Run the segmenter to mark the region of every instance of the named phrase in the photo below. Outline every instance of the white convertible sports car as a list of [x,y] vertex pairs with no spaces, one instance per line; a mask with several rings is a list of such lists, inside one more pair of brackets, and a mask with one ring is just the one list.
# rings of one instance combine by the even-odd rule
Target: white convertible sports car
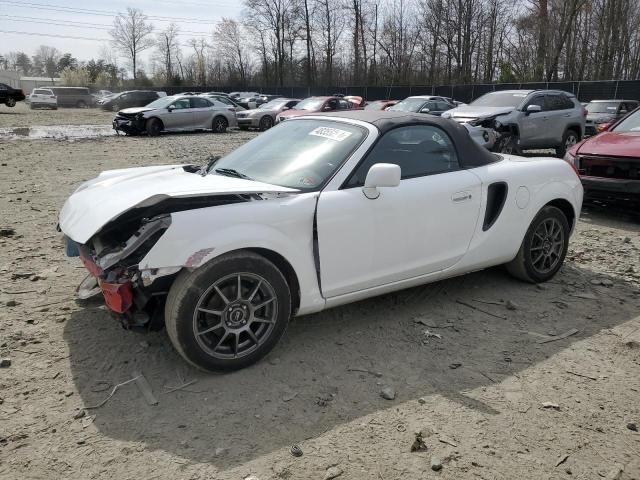
[[108,307],[118,313],[125,328],[155,329],[165,325],[176,350],[191,364],[209,371],[234,370],[254,363],[274,347],[292,315],[302,315],[396,290],[503,264],[517,278],[531,282],[545,282],[554,276],[564,261],[570,235],[581,210],[583,191],[578,175],[568,163],[554,158],[525,158],[491,153],[474,143],[464,127],[449,120],[417,114],[367,110],[305,116],[282,123],[227,155],[204,166],[180,165],[109,170],[80,186],[65,203],[58,222],[67,239],[68,255],[78,254],[92,275],[80,285],[80,296],[102,291]]

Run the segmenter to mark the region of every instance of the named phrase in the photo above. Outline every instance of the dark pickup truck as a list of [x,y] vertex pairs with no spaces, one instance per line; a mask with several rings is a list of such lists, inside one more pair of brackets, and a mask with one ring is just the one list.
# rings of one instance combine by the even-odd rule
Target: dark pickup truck
[[25,100],[25,96],[24,92],[20,89],[16,89],[0,82],[0,104],[4,104],[9,107],[14,107],[18,101],[22,101]]

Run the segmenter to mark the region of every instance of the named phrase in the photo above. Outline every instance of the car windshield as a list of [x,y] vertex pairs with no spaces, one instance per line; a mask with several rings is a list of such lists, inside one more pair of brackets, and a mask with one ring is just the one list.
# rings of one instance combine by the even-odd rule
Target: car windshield
[[406,98],[408,99],[403,100],[387,110],[391,111],[412,112],[418,112],[427,101],[426,99],[410,98]]
[[491,92],[493,93],[488,93],[480,97],[469,104],[471,106],[503,107],[517,107],[528,95],[528,93],[522,92]]
[[146,105],[146,107],[158,109],[165,108],[171,103],[176,100],[174,99],[176,98],[167,96],[168,97],[162,97]]
[[313,191],[322,186],[336,171],[367,135],[367,131],[361,127],[346,123],[327,120],[305,119],[285,122],[269,130],[217,161],[209,171],[209,174],[229,175],[306,191]]
[[293,109],[304,110],[309,110],[313,111],[321,109],[319,108],[324,104],[324,99],[310,98],[306,98],[308,99],[303,100],[296,105]]
[[268,102],[261,105],[260,108],[263,109],[279,109],[287,103],[287,100],[273,100]]
[[586,109],[588,113],[600,113],[615,114],[619,103],[617,102],[592,102],[587,105]]
[[631,114],[614,127],[612,131],[619,133],[630,132],[636,132],[640,133],[640,110],[635,111],[637,112]]

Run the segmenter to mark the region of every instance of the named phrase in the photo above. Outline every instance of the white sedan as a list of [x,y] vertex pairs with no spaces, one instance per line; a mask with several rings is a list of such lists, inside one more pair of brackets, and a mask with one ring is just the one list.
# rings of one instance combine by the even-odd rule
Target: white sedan
[[416,114],[369,111],[351,111],[300,117],[273,128],[224,157],[205,166],[181,165],[109,170],[80,186],[64,204],[59,221],[70,255],[78,254],[91,274],[79,289],[81,296],[102,291],[107,304],[128,328],[156,329],[165,325],[176,350],[191,364],[209,371],[235,370],[254,363],[274,347],[293,315],[302,315],[397,290],[502,264],[517,278],[531,282],[547,282],[562,266],[572,231],[581,209],[583,192],[578,175],[568,163],[554,158],[528,158],[490,153],[473,141],[464,127],[448,120]]

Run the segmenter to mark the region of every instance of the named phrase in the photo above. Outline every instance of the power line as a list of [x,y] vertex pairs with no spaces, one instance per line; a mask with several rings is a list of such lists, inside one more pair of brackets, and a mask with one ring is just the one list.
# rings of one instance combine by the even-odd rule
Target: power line
[[52,37],[68,39],[86,40],[95,41],[109,41],[109,39],[95,38],[75,36],[60,35],[54,34],[48,34],[31,32],[17,31],[4,30],[0,30],[0,33],[14,34],[27,35],[37,36]]
[[[52,4],[43,4],[28,2],[5,0],[0,0],[0,3],[20,7],[32,9],[37,9],[55,11],[67,13],[74,13],[87,15],[112,17],[119,14],[121,12],[102,10],[85,9]],[[201,19],[190,17],[171,17],[155,15],[145,15],[150,19],[165,21],[173,21],[185,23],[200,24],[209,24],[217,22],[211,19]]]
[[[113,25],[86,22],[72,21],[65,21],[65,23],[58,22],[53,19],[51,20],[42,18],[22,16],[0,15],[0,17],[4,17],[8,21],[31,23],[79,28],[109,30],[113,29]],[[188,35],[192,35],[206,37],[210,36],[210,32],[180,30],[177,34],[181,36]]]

